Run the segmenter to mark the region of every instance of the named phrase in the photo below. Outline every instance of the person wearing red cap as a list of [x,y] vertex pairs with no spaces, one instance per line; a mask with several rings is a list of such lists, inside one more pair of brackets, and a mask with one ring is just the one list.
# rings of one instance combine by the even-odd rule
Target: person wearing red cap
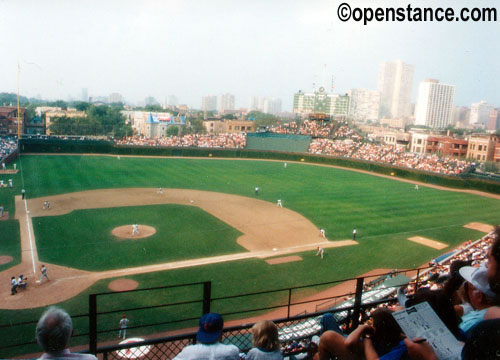
[[237,347],[233,345],[228,345],[220,343],[221,338],[224,325],[223,319],[221,315],[216,313],[207,313],[200,318],[199,325],[199,329],[197,333],[197,344],[187,346],[173,359],[182,360],[199,360],[203,359],[214,360],[239,360],[239,351]]
[[129,321],[126,317],[126,315],[122,315],[122,317],[119,323],[120,327],[119,333],[118,337],[121,338],[125,339],[126,337],[126,332]]

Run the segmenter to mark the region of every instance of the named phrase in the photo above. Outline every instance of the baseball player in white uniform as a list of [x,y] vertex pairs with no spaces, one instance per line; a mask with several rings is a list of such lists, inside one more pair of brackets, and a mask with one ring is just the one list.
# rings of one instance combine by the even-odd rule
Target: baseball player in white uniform
[[320,235],[324,238],[326,238],[326,234],[324,229],[321,228],[320,231]]
[[277,201],[277,206],[282,208],[283,206],[282,205],[282,201],[283,200],[279,199]]
[[39,281],[40,285],[45,277],[48,280],[46,281],[50,281],[47,274],[47,269],[44,264],[43,266],[42,264],[41,269],[41,276]]
[[134,222],[132,232],[132,236],[138,235],[139,233],[138,225],[139,224],[135,223]]
[[323,259],[324,254],[324,250],[323,248],[318,246],[317,249],[317,251],[316,256],[320,256],[321,259]]
[[120,329],[118,337],[121,338],[125,339],[126,337],[126,332],[129,321],[126,317],[127,316],[123,315],[122,318],[119,323],[120,327]]

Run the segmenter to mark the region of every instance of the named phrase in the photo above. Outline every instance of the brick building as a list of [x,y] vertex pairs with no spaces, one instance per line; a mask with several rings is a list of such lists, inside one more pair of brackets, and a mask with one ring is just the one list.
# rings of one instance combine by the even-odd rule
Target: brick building
[[469,138],[469,144],[467,154],[467,158],[479,161],[493,161],[496,147],[500,141],[499,137],[497,135],[489,134],[479,134],[477,135],[471,135]]
[[[18,114],[17,107],[11,106],[2,106],[0,109],[0,135],[17,135],[18,131]],[[24,122],[26,115],[26,108],[21,106],[20,111],[20,120],[19,118],[21,124],[20,129],[21,133],[24,133]]]

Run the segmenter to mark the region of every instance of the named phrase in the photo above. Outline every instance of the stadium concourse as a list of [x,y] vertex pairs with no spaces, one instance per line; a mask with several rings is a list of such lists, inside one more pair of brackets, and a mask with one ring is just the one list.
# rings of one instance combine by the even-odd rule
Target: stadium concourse
[[[295,121],[285,125],[281,125],[268,129],[271,133],[313,136],[307,151],[312,154],[334,156],[387,164],[395,166],[447,175],[457,175],[463,172],[469,167],[469,163],[463,160],[454,158],[442,158],[436,155],[411,153],[403,149],[390,145],[373,143],[351,128],[347,122],[334,122],[327,124],[305,121],[299,126]],[[243,149],[246,145],[246,132],[236,134],[202,135],[191,135],[155,138],[150,138],[135,136],[115,140],[116,145],[151,146],[216,148],[227,149]]]

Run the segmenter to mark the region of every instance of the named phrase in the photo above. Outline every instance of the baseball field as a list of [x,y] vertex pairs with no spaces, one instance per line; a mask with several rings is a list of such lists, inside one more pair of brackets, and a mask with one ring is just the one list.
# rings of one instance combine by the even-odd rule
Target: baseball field
[[[421,184],[417,191],[413,183],[342,169],[307,164],[272,161],[96,156],[77,156],[23,155],[17,162],[18,174],[0,175],[0,179],[13,178],[14,188],[0,188],[0,201],[9,211],[9,220],[0,221],[0,257],[6,260],[0,266],[2,286],[0,318],[0,341],[6,344],[33,340],[34,326],[18,327],[15,333],[2,325],[37,319],[47,304],[58,304],[74,315],[88,312],[88,294],[111,291],[117,280],[128,280],[124,286],[144,288],[212,280],[212,296],[217,297],[351,278],[374,269],[401,269],[419,266],[468,240],[480,238],[485,232],[464,227],[468,223],[500,224],[500,204],[498,195],[485,196],[436,188]],[[100,308],[115,310],[161,304],[178,299],[189,300],[199,296],[199,291],[183,289],[118,295],[101,300]],[[175,320],[182,316],[199,317],[200,306],[189,304],[180,306],[174,311],[132,311],[127,314],[132,326]],[[228,301],[219,303],[214,310],[224,312],[237,311],[261,305],[282,303],[286,297],[251,298],[246,302]],[[99,330],[109,330],[100,340],[113,339],[120,314],[111,314],[100,319]],[[18,275],[21,270],[28,278],[28,289],[10,296],[10,277]],[[88,319],[75,317],[76,335],[87,333]],[[50,282],[37,283],[41,263],[48,266]],[[151,326],[132,336],[168,330],[161,326]],[[36,351],[35,346],[27,346],[6,355]],[[325,248],[325,259],[315,256],[317,245]],[[132,236],[133,223],[139,224],[139,234]],[[74,343],[87,343],[87,336],[79,336]],[[428,243],[407,240],[414,237],[426,238]],[[26,190],[27,202],[20,199],[21,188]],[[271,264],[268,259],[292,258]],[[50,209],[42,209],[45,201],[50,201]],[[357,231],[356,241],[351,241],[354,227]],[[320,228],[326,231],[326,239],[320,236]],[[275,206],[278,199],[282,200],[283,208]],[[439,250],[432,242],[441,243]]]

